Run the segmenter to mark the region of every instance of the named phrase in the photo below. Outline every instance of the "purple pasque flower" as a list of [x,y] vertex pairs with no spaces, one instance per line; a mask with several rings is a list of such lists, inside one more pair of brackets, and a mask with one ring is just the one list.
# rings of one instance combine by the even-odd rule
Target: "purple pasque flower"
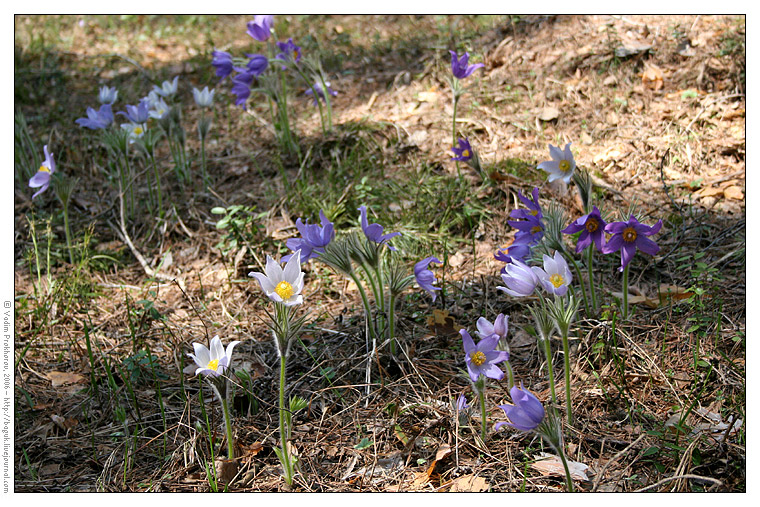
[[459,161],[469,161],[473,156],[473,152],[470,144],[467,138],[459,138],[458,143],[456,147],[452,147],[451,150],[456,155],[450,160]]
[[144,97],[137,106],[131,105],[126,105],[126,112],[119,112],[115,113],[127,117],[132,123],[139,124],[146,123],[149,117],[150,100]]
[[414,275],[417,282],[420,287],[431,295],[434,303],[436,296],[434,291],[441,290],[441,288],[432,285],[437,281],[434,274],[427,268],[431,262],[442,264],[440,260],[433,256],[430,256],[416,263],[414,267]]
[[563,296],[567,293],[569,285],[572,281],[572,275],[567,263],[559,251],[555,251],[554,256],[543,255],[543,269],[539,267],[533,267],[532,269],[547,292],[554,294],[558,296]]
[[118,90],[114,87],[104,86],[100,88],[98,97],[100,104],[107,104],[111,105],[117,100],[118,96]]
[[56,168],[55,162],[52,154],[48,150],[48,146],[44,145],[43,151],[44,149],[45,158],[37,172],[29,181],[29,187],[34,188],[41,188],[31,197],[33,199],[46,190],[50,183],[52,176]]
[[161,86],[154,85],[153,90],[159,95],[163,97],[169,97],[173,95],[177,92],[178,86],[178,76],[174,76],[176,77],[171,81],[167,80],[163,82]]
[[462,412],[469,408],[466,398],[464,394],[460,394],[458,398],[456,403],[456,407],[457,411]]
[[[300,238],[289,238],[286,243],[287,247],[295,252],[300,250],[301,254],[301,261],[305,263],[312,258],[318,257],[324,250],[324,248],[335,238],[334,224],[327,219],[322,210],[320,210],[319,214],[322,226],[315,224],[308,224],[308,220],[304,223],[299,217],[296,222],[296,226],[301,236]],[[281,258],[283,262],[289,261],[293,254],[289,254]]]
[[251,93],[251,86],[255,76],[249,72],[244,72],[233,77],[232,82],[233,84],[231,90],[236,96],[235,104],[241,106],[245,111],[246,107],[246,102]]
[[451,58],[451,64],[452,74],[458,79],[462,79],[467,77],[472,74],[473,71],[479,68],[484,67],[483,63],[468,65],[469,57],[469,53],[465,52],[461,58],[458,57],[456,52],[450,50]]
[[[392,238],[401,235],[400,231],[387,234],[383,234],[383,227],[380,225],[375,223],[371,224],[368,223],[366,206],[362,205],[358,209],[360,213],[361,226],[364,233],[368,240],[380,244],[386,242]],[[393,246],[388,245],[391,250],[396,250]]]
[[233,60],[230,53],[223,51],[214,50],[212,53],[212,60],[211,64],[215,67],[217,76],[221,78],[220,81],[224,80],[228,76],[233,72]]
[[605,241],[604,231],[607,224],[602,218],[600,212],[595,205],[591,212],[581,217],[561,231],[566,234],[574,234],[578,232],[583,231],[578,238],[576,249],[576,253],[580,252],[593,243],[594,243],[597,249],[600,253],[604,253]]
[[530,254],[531,244],[530,236],[525,236],[517,238],[507,247],[500,248],[494,255],[495,259],[508,264],[516,260],[522,260]]
[[[301,58],[301,48],[295,44],[290,37],[287,42],[277,42],[276,44],[281,52],[275,58],[286,62],[293,62],[298,63]],[[283,65],[282,69],[285,70],[287,67]]]
[[523,387],[522,382],[520,388],[513,386],[510,390],[511,397],[514,404],[498,405],[505,413],[509,421],[496,423],[495,428],[497,430],[506,425],[510,426],[522,431],[529,431],[533,430],[539,426],[545,416],[545,410],[542,404],[535,395]]
[[542,170],[548,173],[548,181],[551,182],[558,179],[561,179],[568,183],[572,177],[576,166],[570,147],[571,143],[567,143],[563,151],[558,148],[549,144],[550,155],[553,160],[540,163],[537,167]]
[[539,190],[536,186],[532,191],[532,201],[525,197],[522,193],[518,191],[518,198],[526,205],[527,209],[518,209],[510,211],[510,217],[517,219],[529,219],[532,217],[536,218],[540,220],[544,217],[538,200]]
[[461,329],[460,334],[463,340],[463,346],[466,356],[465,358],[470,378],[473,382],[477,382],[481,374],[489,378],[500,380],[505,376],[504,372],[496,365],[509,359],[509,353],[504,351],[497,351],[495,349],[499,341],[499,336],[494,334],[480,340],[476,347],[472,338],[465,329]]
[[238,72],[251,74],[256,77],[262,74],[266,69],[268,67],[269,61],[266,56],[259,54],[245,54],[249,60],[245,67],[234,67],[234,70],[238,71]]
[[273,23],[273,15],[255,15],[254,20],[247,23],[247,33],[256,40],[262,42],[266,41],[270,36]]
[[[326,99],[324,93],[322,89],[321,83],[315,82],[312,88],[307,89],[303,94],[310,96],[314,95],[315,90],[317,96],[313,98],[313,104],[315,105],[319,104],[317,102],[318,98]],[[326,81],[325,84],[327,91],[331,96],[335,97],[338,93],[330,87],[330,82]]]
[[225,350],[218,335],[211,340],[209,349],[200,343],[193,343],[194,354],[188,354],[193,360],[195,364],[188,365],[184,370],[185,373],[203,374],[204,376],[217,377],[224,374],[226,369],[231,366],[233,349],[241,341],[234,341],[230,342]]
[[86,112],[87,117],[78,118],[74,121],[79,125],[93,130],[104,129],[111,125],[114,119],[114,117],[110,103],[103,103],[97,112],[93,107],[88,107]]
[[497,286],[497,289],[501,290],[514,297],[527,297],[532,295],[540,281],[536,274],[529,266],[520,260],[513,259],[513,261],[505,266],[504,271],[501,275],[502,280],[507,287]]
[[508,321],[509,317],[500,313],[496,318],[494,322],[492,323],[483,317],[480,317],[476,323],[478,331],[477,332],[481,339],[485,338],[492,335],[497,335],[501,339],[505,339],[508,331]]
[[508,221],[509,225],[518,230],[515,236],[515,243],[522,244],[534,245],[541,241],[544,234],[544,224],[538,216],[528,215],[526,220],[521,220],[517,221],[513,220]]
[[606,225],[605,232],[609,233],[613,235],[607,242],[603,250],[605,254],[621,251],[621,266],[617,271],[622,271],[628,265],[638,249],[647,254],[654,256],[659,252],[660,247],[653,241],[646,237],[658,233],[662,226],[662,220],[660,220],[653,226],[648,226],[640,223],[632,214],[628,221],[614,222]]

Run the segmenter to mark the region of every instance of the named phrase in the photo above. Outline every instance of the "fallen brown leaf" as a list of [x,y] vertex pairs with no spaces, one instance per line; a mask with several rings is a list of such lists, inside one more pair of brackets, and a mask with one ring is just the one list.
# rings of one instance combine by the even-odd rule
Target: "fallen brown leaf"
[[484,478],[475,476],[471,474],[456,478],[451,485],[450,492],[478,492],[487,491],[490,487]]
[[[537,460],[530,466],[537,470],[545,476],[554,475],[565,477],[565,469],[559,457],[555,455],[546,453],[540,454],[544,459]],[[589,481],[586,471],[589,467],[583,463],[567,460],[568,466],[572,479],[578,481]]]
[[729,199],[740,200],[744,199],[744,195],[741,188],[737,186],[730,186],[725,188],[723,192],[724,196]]
[[47,378],[51,381],[53,387],[59,387],[63,385],[69,384],[78,383],[84,380],[83,376],[78,374],[67,372],[63,372],[53,371],[46,374]]

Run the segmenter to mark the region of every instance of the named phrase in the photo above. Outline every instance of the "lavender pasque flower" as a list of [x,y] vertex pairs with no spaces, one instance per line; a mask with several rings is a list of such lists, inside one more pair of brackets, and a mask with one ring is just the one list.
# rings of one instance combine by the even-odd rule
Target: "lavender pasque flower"
[[217,377],[224,374],[231,365],[233,349],[241,341],[234,341],[230,342],[225,350],[218,335],[211,339],[210,349],[199,343],[193,343],[194,354],[188,354],[193,360],[195,364],[188,365],[184,370],[185,373],[203,374],[205,376]]
[[432,285],[437,281],[434,274],[428,269],[429,263],[434,262],[440,264],[442,263],[435,256],[430,256],[416,263],[414,267],[414,275],[417,282],[420,287],[431,295],[434,303],[436,296],[435,291],[441,290],[441,288]]
[[[315,224],[308,224],[308,219],[305,223],[299,218],[297,219],[296,226],[301,236],[300,238],[291,238],[287,240],[286,244],[292,251],[301,251],[301,261],[304,263],[324,252],[324,248],[335,238],[334,224],[330,222],[321,209],[319,213],[322,226]],[[287,263],[294,254],[283,256],[282,261]]]
[[596,206],[594,206],[592,212],[588,213],[569,225],[560,232],[567,234],[574,234],[578,232],[583,231],[578,239],[576,247],[576,253],[580,252],[593,243],[599,252],[603,253],[606,242],[605,240],[604,231],[607,224],[602,218],[600,212]]
[[537,285],[539,284],[539,280],[536,274],[528,265],[517,259],[513,259],[511,263],[507,264],[501,277],[506,287],[497,286],[497,290],[501,290],[514,297],[527,297],[533,294]]
[[483,63],[468,65],[469,57],[468,51],[459,59],[456,52],[450,50],[451,58],[451,64],[452,74],[458,79],[462,79],[467,77],[472,74],[473,71],[479,68],[484,67]]
[[510,211],[510,217],[517,219],[527,219],[534,218],[539,220],[543,218],[543,214],[538,200],[539,194],[539,189],[535,186],[532,191],[532,201],[525,197],[522,193],[518,191],[518,198],[526,205],[527,209],[518,209]]
[[223,80],[232,73],[233,67],[233,61],[230,53],[223,51],[214,50],[212,53],[212,60],[211,64],[215,67],[217,76],[221,78],[220,81]]
[[[301,58],[301,47],[296,45],[290,37],[287,42],[277,42],[276,44],[281,52],[275,58],[285,62],[293,62],[298,63]],[[287,67],[283,65],[282,69],[285,70]]]
[[545,170],[548,174],[548,181],[551,182],[558,179],[561,179],[568,183],[572,177],[576,166],[570,147],[571,143],[567,143],[563,151],[558,148],[549,144],[550,155],[553,160],[543,162],[538,165],[538,169]]
[[501,339],[505,339],[508,332],[508,321],[509,317],[503,314],[498,314],[493,323],[481,316],[476,323],[478,331],[477,332],[481,339],[487,338],[492,335],[496,335]]
[[605,232],[609,233],[613,235],[606,244],[603,250],[605,254],[621,251],[621,266],[617,271],[622,271],[628,265],[638,249],[647,254],[654,256],[659,252],[660,247],[653,241],[646,237],[658,233],[662,226],[662,220],[660,220],[653,226],[648,226],[640,223],[632,214],[628,221],[614,222],[606,225]]
[[254,74],[248,72],[244,72],[233,77],[232,80],[233,85],[231,89],[232,93],[236,95],[235,104],[241,106],[245,111],[247,100],[251,93],[251,87],[254,78]]
[[510,390],[511,397],[514,404],[498,405],[505,413],[510,422],[497,422],[494,429],[498,429],[505,425],[510,426],[522,431],[530,431],[536,429],[543,420],[545,416],[545,410],[542,404],[535,395],[523,387],[522,382],[520,388],[513,386]]
[[55,162],[52,154],[48,150],[48,146],[44,144],[44,149],[45,159],[35,175],[30,178],[28,185],[32,188],[41,188],[32,196],[32,200],[47,189],[50,183],[52,176],[56,168]]
[[459,161],[469,161],[473,156],[473,152],[470,144],[467,138],[459,138],[457,147],[452,147],[451,150],[456,155],[450,160]]
[[476,347],[472,338],[465,329],[461,329],[460,334],[463,340],[463,346],[466,356],[465,358],[470,378],[473,382],[477,382],[481,374],[489,378],[500,380],[505,376],[504,372],[496,365],[509,359],[509,353],[504,351],[497,351],[495,348],[499,341],[499,336],[495,334],[480,340]]
[[126,112],[119,112],[115,113],[126,117],[133,123],[138,124],[142,124],[148,121],[149,116],[150,102],[149,98],[143,98],[137,106],[131,105],[126,105]]
[[234,70],[243,73],[251,74],[252,76],[257,77],[261,75],[266,69],[268,67],[269,61],[266,56],[259,54],[246,54],[246,56],[249,60],[245,67],[234,67]]
[[255,15],[254,20],[247,23],[247,33],[257,41],[264,42],[270,37],[273,23],[273,15]]
[[567,293],[569,285],[572,281],[572,275],[567,263],[559,251],[555,251],[554,256],[543,255],[543,269],[539,267],[533,267],[532,269],[540,281],[546,291],[559,296],[563,296]]
[[[366,206],[363,205],[358,208],[360,212],[361,227],[366,237],[371,241],[380,244],[386,242],[392,238],[401,235],[401,232],[396,232],[387,234],[383,234],[383,227],[380,225],[375,223],[371,224],[368,223]],[[395,248],[389,245],[390,250],[395,250]]]
[[114,119],[114,117],[110,103],[105,103],[96,111],[93,107],[88,107],[86,112],[87,117],[78,118],[74,121],[79,125],[93,130],[104,129],[111,125]]
[[271,300],[289,306],[303,303],[303,297],[300,293],[303,288],[304,273],[300,270],[300,251],[296,251],[287,263],[284,269],[280,266],[280,263],[268,256],[266,264],[265,273],[253,272],[249,273],[249,276],[256,278],[262,289]]

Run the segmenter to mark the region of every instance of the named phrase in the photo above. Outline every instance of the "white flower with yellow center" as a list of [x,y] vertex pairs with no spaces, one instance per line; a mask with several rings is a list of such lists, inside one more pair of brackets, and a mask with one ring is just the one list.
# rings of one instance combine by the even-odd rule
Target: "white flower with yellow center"
[[553,258],[547,255],[543,254],[543,269],[534,266],[532,269],[547,292],[560,296],[563,296],[567,293],[569,285],[572,281],[572,275],[566,261],[558,251],[555,251]]
[[570,147],[571,143],[567,143],[563,151],[559,149],[561,148],[549,145],[550,154],[553,160],[540,163],[537,168],[548,172],[548,181],[551,182],[558,179],[563,179],[565,183],[569,183],[575,170],[576,166]]
[[262,289],[271,300],[289,306],[300,304],[303,302],[303,296],[299,294],[303,288],[303,282],[304,274],[300,268],[300,250],[297,250],[286,264],[283,269],[279,263],[268,256],[265,271],[266,273],[252,272],[248,275],[256,278],[260,284]]
[[201,374],[208,376],[217,377],[224,374],[225,370],[230,366],[232,358],[232,353],[235,346],[241,342],[236,341],[230,342],[225,350],[218,335],[211,339],[210,349],[199,343],[193,343],[194,350],[195,354],[187,354],[196,363],[185,368],[185,373],[195,373],[195,375]]

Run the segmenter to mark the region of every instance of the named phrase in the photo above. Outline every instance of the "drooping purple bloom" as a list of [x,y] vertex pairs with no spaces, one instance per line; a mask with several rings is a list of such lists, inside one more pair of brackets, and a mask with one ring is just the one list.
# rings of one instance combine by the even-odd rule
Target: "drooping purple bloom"
[[[281,52],[276,56],[276,59],[287,62],[293,62],[298,63],[301,58],[301,48],[295,44],[290,37],[287,42],[278,42],[276,43]],[[287,67],[283,65],[282,69],[285,70]]]
[[577,254],[593,243],[600,253],[604,253],[604,248],[606,243],[605,238],[604,231],[607,224],[602,218],[600,212],[596,206],[594,206],[592,212],[588,213],[566,227],[562,232],[566,234],[574,234],[578,232],[583,231],[578,238],[576,249]]
[[495,428],[497,430],[506,425],[510,426],[522,431],[530,431],[535,429],[542,421],[545,415],[545,410],[542,404],[535,395],[523,387],[522,382],[520,388],[513,386],[510,390],[511,397],[514,404],[498,405],[505,413],[509,421],[496,423]]
[[56,167],[53,155],[49,153],[47,145],[44,145],[44,149],[45,159],[35,175],[29,180],[29,187],[34,188],[41,188],[32,196],[32,200],[47,189],[51,181],[52,175],[55,171]]
[[[322,226],[315,224],[308,224],[308,219],[305,223],[299,218],[297,219],[296,226],[301,236],[300,238],[291,238],[287,240],[286,244],[288,248],[294,251],[301,250],[301,261],[304,263],[324,252],[324,248],[335,238],[334,224],[329,221],[321,210],[319,214]],[[282,262],[288,262],[294,253],[282,257]]]
[[505,248],[500,248],[494,255],[495,259],[508,264],[517,260],[524,260],[530,253],[530,237],[522,238],[520,241],[515,240],[512,244]]
[[613,235],[608,241],[603,250],[605,254],[621,251],[621,266],[617,271],[622,271],[628,265],[638,249],[647,254],[654,256],[659,252],[660,247],[653,241],[646,237],[656,234],[662,228],[662,220],[660,220],[653,226],[648,226],[640,223],[632,214],[627,222],[614,222],[606,225],[605,232],[609,233]]
[[238,71],[238,72],[251,74],[256,77],[262,74],[266,69],[268,67],[269,61],[266,56],[259,54],[246,54],[249,60],[245,67],[234,67],[234,70]]
[[512,220],[508,221],[509,225],[518,230],[515,236],[515,243],[522,244],[534,245],[541,241],[544,234],[544,226],[542,221],[536,216],[528,215],[527,219],[518,221]]
[[[371,224],[368,223],[366,206],[362,205],[358,209],[360,212],[361,227],[366,237],[371,241],[380,244],[386,242],[392,238],[401,235],[401,232],[396,232],[387,234],[383,234],[383,227],[380,225],[375,223]],[[395,251],[394,247],[388,245],[390,249]]]
[[107,104],[111,105],[117,100],[118,96],[118,90],[114,87],[104,86],[100,88],[98,97],[101,104]]
[[230,53],[223,51],[214,50],[212,53],[212,64],[216,70],[216,75],[221,78],[220,81],[224,80],[228,76],[233,72],[233,61]]
[[246,107],[246,102],[251,93],[251,86],[255,76],[251,73],[245,72],[232,77],[232,84],[231,92],[237,96],[234,104],[241,106],[245,111]]
[[464,394],[460,394],[458,398],[456,403],[456,407],[457,411],[462,412],[469,408],[466,398]]
[[499,314],[493,323],[481,316],[476,323],[478,331],[477,332],[481,339],[485,338],[492,335],[497,335],[501,339],[505,339],[508,332],[508,321],[509,317],[503,314]]
[[539,282],[538,277],[528,265],[519,260],[514,259],[511,263],[507,264],[501,277],[506,287],[497,286],[497,289],[501,290],[514,297],[527,297],[533,294]]
[[[311,88],[307,89],[304,94],[309,96],[313,96],[315,90],[317,96],[313,98],[313,104],[315,105],[319,104],[317,102],[318,98],[326,99],[324,93],[322,89],[321,83],[317,82],[313,85],[313,89]],[[329,94],[334,97],[337,96],[338,93],[330,87],[330,82],[325,81],[325,85]]]
[[442,262],[433,256],[430,256],[416,263],[414,267],[414,274],[417,282],[420,287],[431,295],[434,303],[436,296],[435,291],[441,290],[441,288],[432,285],[437,281],[434,274],[428,269],[429,263],[434,262],[440,264]]
[[111,108],[111,104],[105,103],[96,111],[93,107],[88,107],[86,113],[88,118],[78,118],[75,122],[81,126],[94,130],[107,128],[114,121],[114,116]]
[[126,105],[126,112],[118,112],[116,113],[126,117],[133,123],[138,124],[142,124],[148,121],[149,116],[150,102],[147,98],[141,100],[137,106],[131,105]]
[[567,293],[569,285],[572,281],[572,275],[567,263],[558,250],[554,252],[554,256],[550,257],[544,253],[543,258],[543,269],[539,267],[533,267],[532,269],[540,281],[546,291],[559,296],[563,296]]
[[458,57],[456,52],[450,50],[451,58],[451,67],[453,75],[458,79],[462,79],[467,77],[472,74],[473,71],[479,68],[484,67],[483,63],[468,65],[469,57],[468,51],[460,58]]
[[558,148],[549,144],[550,155],[553,160],[543,162],[538,165],[538,169],[545,170],[548,174],[548,181],[551,182],[558,179],[562,179],[568,184],[576,167],[576,165],[570,147],[571,143],[567,143],[563,151]]
[[267,40],[271,33],[271,28],[273,24],[273,15],[255,15],[254,20],[247,23],[247,33],[253,38],[258,41],[263,42]]
[[542,211],[538,201],[539,190],[536,186],[532,191],[532,200],[530,200],[518,191],[518,197],[527,207],[527,209],[518,209],[510,211],[510,217],[517,219],[528,219],[532,217],[539,219],[539,220],[543,218]]
[[501,380],[505,374],[497,365],[499,363],[509,359],[509,353],[504,351],[497,351],[495,349],[499,341],[499,336],[495,334],[480,340],[476,346],[473,339],[465,329],[461,329],[460,334],[463,340],[463,346],[466,356],[465,358],[470,378],[473,382],[477,382],[481,374],[489,378],[497,380]]
[[456,155],[450,160],[458,161],[462,161],[466,162],[472,159],[473,154],[471,146],[467,138],[458,138],[458,144],[456,147],[452,147],[451,150]]

